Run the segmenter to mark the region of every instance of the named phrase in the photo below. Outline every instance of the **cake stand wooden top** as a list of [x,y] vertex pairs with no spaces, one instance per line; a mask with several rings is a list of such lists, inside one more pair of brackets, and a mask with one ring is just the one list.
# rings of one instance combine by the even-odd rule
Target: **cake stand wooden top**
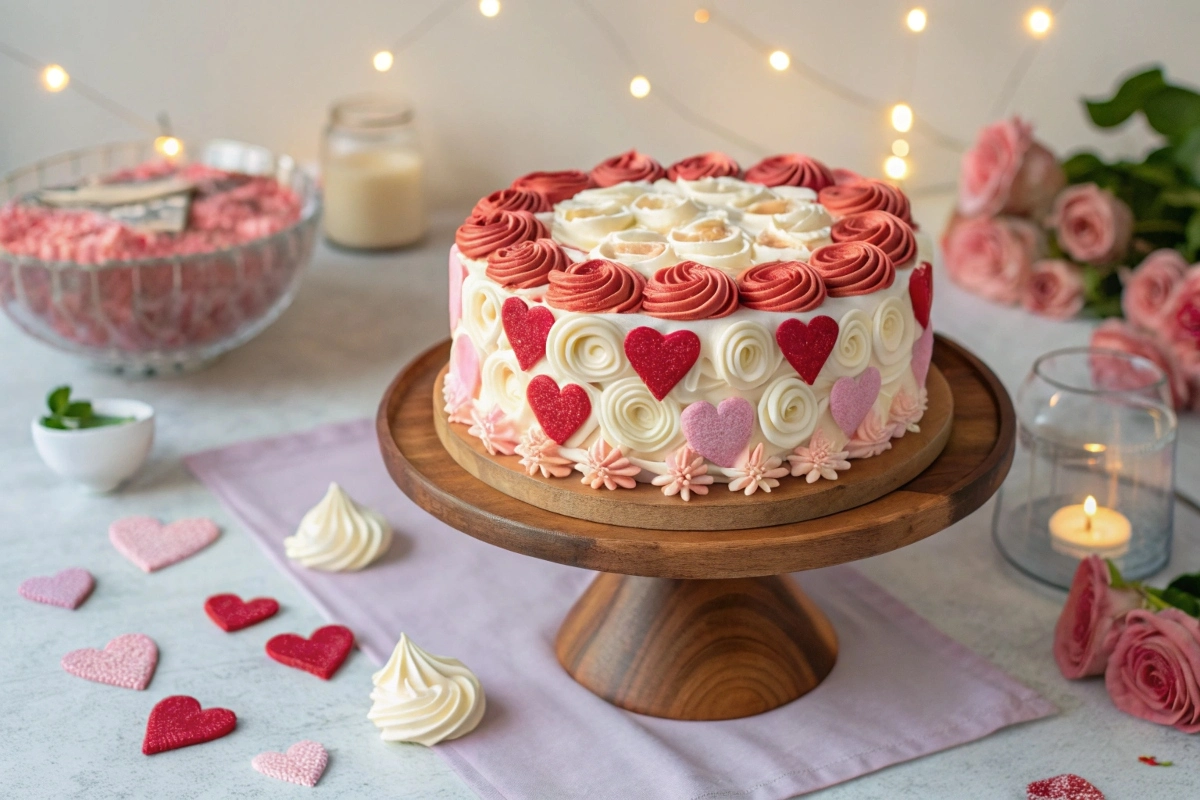
[[446,339],[414,360],[394,380],[383,397],[377,416],[377,431],[386,467],[398,486],[421,507],[453,527],[486,542],[533,557],[606,572],[667,578],[716,579],[771,575],[835,565],[891,551],[930,536],[976,510],[999,488],[1011,464],[1015,439],[1015,416],[1010,398],[994,374],[973,355],[956,343],[937,336],[933,360],[952,388],[954,417],[949,440],[939,457],[915,479],[877,500],[842,512],[797,523],[745,529],[714,531],[667,531],[613,526],[559,515],[514,499],[473,477],[446,453],[435,429],[431,397],[435,380],[448,358],[450,342]]

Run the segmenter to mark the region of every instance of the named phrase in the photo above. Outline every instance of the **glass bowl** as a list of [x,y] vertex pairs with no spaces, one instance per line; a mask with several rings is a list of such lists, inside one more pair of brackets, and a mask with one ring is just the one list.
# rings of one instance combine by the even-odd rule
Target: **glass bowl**
[[[298,221],[270,236],[226,249],[204,253],[93,264],[48,260],[0,251],[0,305],[19,328],[35,338],[106,369],[125,374],[150,376],[196,369],[253,338],[278,318],[290,305],[312,252],[321,209],[321,195],[315,180],[303,172],[291,158],[249,145],[221,140],[207,145],[199,161],[219,169],[272,176],[296,193],[302,206]],[[56,156],[8,175],[0,185],[0,203],[44,187],[69,185],[86,176],[130,168],[157,157],[151,142],[106,145]]]

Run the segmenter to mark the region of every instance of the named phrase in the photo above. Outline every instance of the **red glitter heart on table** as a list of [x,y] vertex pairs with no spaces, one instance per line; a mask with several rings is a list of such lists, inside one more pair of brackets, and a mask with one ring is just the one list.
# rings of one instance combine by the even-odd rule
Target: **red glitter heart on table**
[[775,338],[784,356],[804,381],[810,385],[815,381],[837,342],[839,327],[835,320],[827,316],[819,316],[814,318],[807,324],[796,318],[789,318],[779,325],[776,331]]
[[1058,776],[1033,782],[1027,785],[1027,800],[1105,800],[1104,794],[1092,784],[1078,775],[1070,774],[1064,774]]
[[933,297],[933,281],[932,268],[930,262],[923,262],[909,274],[909,290],[914,316],[922,328],[928,328]]
[[22,597],[35,602],[56,606],[73,610],[83,603],[94,589],[94,578],[87,570],[80,568],[70,568],[61,571],[53,576],[38,576],[27,579],[19,585],[18,592]]
[[152,572],[187,558],[210,544],[219,537],[219,529],[212,520],[205,518],[182,519],[165,525],[155,518],[144,516],[134,516],[116,520],[109,527],[109,538],[115,549],[145,572]]
[[286,753],[264,752],[254,757],[251,762],[253,769],[269,777],[310,787],[314,787],[326,768],[328,761],[328,753],[320,743],[310,740],[304,740],[291,745]]
[[178,695],[167,697],[155,705],[149,716],[142,751],[146,756],[214,740],[229,734],[236,726],[237,716],[229,709],[217,708],[202,710],[199,701],[189,696]]
[[527,370],[536,364],[545,356],[547,338],[555,319],[547,307],[536,305],[529,308],[519,297],[510,297],[502,304],[501,319],[505,332],[522,370]]
[[68,652],[61,660],[61,665],[65,671],[83,679],[129,689],[144,690],[150,682],[156,668],[158,651],[154,641],[144,634],[125,634],[112,639],[103,650],[85,648]]
[[234,594],[220,594],[209,597],[205,602],[204,609],[211,620],[228,633],[236,631],[258,623],[275,615],[279,609],[279,603],[273,598],[256,598],[246,602]]
[[628,333],[624,341],[624,350],[633,368],[656,399],[661,401],[692,367],[700,356],[701,344],[698,335],[688,330],[680,330],[665,336],[652,328],[643,326],[634,329]]
[[317,629],[308,639],[296,634],[281,634],[271,638],[266,644],[266,653],[273,659],[285,665],[312,673],[328,681],[345,660],[354,643],[354,634],[343,625],[329,625]]
[[558,444],[562,444],[584,424],[591,412],[591,402],[585,390],[576,384],[569,384],[560,390],[558,384],[549,375],[539,375],[532,379],[526,388],[527,400],[541,426],[547,435]]

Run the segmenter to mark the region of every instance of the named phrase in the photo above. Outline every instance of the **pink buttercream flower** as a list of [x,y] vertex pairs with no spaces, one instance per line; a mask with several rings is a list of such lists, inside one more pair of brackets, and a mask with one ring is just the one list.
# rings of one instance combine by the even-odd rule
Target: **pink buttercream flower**
[[926,387],[921,387],[915,396],[906,389],[902,389],[894,398],[889,409],[889,416],[888,423],[891,429],[892,438],[900,438],[907,432],[920,433],[920,428],[918,424],[928,407],[928,397]]
[[572,461],[559,455],[559,445],[548,437],[542,428],[536,425],[530,427],[522,436],[520,442],[515,449],[515,453],[521,457],[519,462],[526,470],[528,475],[532,476],[539,473],[545,478],[564,478],[572,473]]
[[485,415],[475,403],[471,411],[471,426],[468,430],[469,434],[478,438],[490,455],[502,454],[511,455],[514,451],[518,441],[514,425],[506,416],[498,405],[494,405]]
[[1200,621],[1175,608],[1167,608],[1156,614],[1146,610],[1133,610],[1127,616],[1104,673],[1106,687],[1117,708],[1141,719],[1163,725],[1170,725],[1185,733],[1200,733]]
[[605,488],[611,491],[618,488],[631,489],[636,487],[634,476],[639,474],[640,468],[631,464],[619,447],[611,447],[601,438],[597,438],[588,451],[584,461],[575,464],[575,469],[583,473],[582,483],[589,485],[593,489]]
[[850,459],[857,459],[873,457],[878,455],[892,447],[893,427],[884,416],[872,410],[863,420],[846,446]]
[[[1093,331],[1090,342],[1092,348],[1114,350],[1140,356],[1150,361],[1166,374],[1171,392],[1172,404],[1178,410],[1187,407],[1192,395],[1187,374],[1172,347],[1151,333],[1139,329],[1122,320],[1111,319],[1105,321]],[[1130,389],[1146,386],[1154,380],[1147,367],[1121,360],[1100,356],[1092,360],[1093,381],[1100,387],[1110,389]]]
[[667,473],[655,477],[652,481],[653,485],[662,487],[663,495],[668,496],[679,495],[685,502],[690,500],[690,494],[707,495],[709,486],[713,483],[714,477],[707,474],[707,466],[703,458],[685,444],[674,452],[666,461]]
[[1143,259],[1136,269],[1124,272],[1121,304],[1125,318],[1133,324],[1151,330],[1160,330],[1163,318],[1168,312],[1167,305],[1176,287],[1181,283],[1188,268],[1187,262],[1177,250],[1164,248],[1152,252]]
[[774,488],[779,486],[778,478],[788,475],[789,469],[781,466],[783,459],[776,457],[764,458],[764,445],[760,442],[750,454],[743,457],[742,462],[727,472],[733,480],[729,483],[729,491],[744,491],[745,496],[750,496],[760,489],[768,493]]
[[1058,258],[1036,261],[1032,266],[1029,280],[1026,284],[1020,301],[1026,310],[1054,319],[1068,319],[1074,317],[1082,310],[1084,303],[1084,286],[1082,270],[1070,262]]
[[1057,231],[1057,242],[1075,261],[1096,264],[1107,264],[1119,260],[1125,255],[1132,235],[1133,215],[1129,207],[1114,195],[1093,183],[1069,186],[1057,196],[1048,224]]
[[472,417],[474,402],[469,392],[464,391],[456,376],[448,373],[443,382],[444,411],[448,413],[448,418],[450,422],[469,424],[473,421]]
[[1077,569],[1065,604],[1055,627],[1053,649],[1054,657],[1064,678],[1074,679],[1103,674],[1124,623],[1125,614],[1141,606],[1141,597],[1134,589],[1112,589],[1110,571],[1106,562],[1098,556],[1093,555],[1081,561]]
[[807,446],[797,446],[787,458],[791,466],[791,475],[797,477],[804,475],[808,483],[813,483],[822,478],[829,480],[837,480],[838,472],[850,469],[849,454],[846,450],[837,450],[826,434],[818,428],[812,435]]
[[1032,126],[1017,117],[994,123],[982,129],[973,147],[963,155],[960,173],[958,208],[965,216],[992,216],[1003,213],[1040,218],[1050,208],[1054,197],[1066,183],[1066,178],[1053,153],[1032,138]]
[[1019,301],[1029,279],[1032,261],[1039,255],[1043,245],[1041,232],[1035,225],[1023,219],[1004,217],[992,218],[969,218],[956,220],[947,231],[942,242],[946,267],[951,279],[969,291],[999,303],[1013,304]]

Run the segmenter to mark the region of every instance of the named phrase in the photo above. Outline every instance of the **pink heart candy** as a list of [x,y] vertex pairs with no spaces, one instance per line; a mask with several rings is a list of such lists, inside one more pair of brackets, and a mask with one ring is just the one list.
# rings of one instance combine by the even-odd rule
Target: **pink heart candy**
[[848,436],[852,436],[870,411],[878,397],[881,387],[881,375],[876,367],[869,367],[856,378],[842,377],[835,382],[830,394],[830,412],[836,424]]
[[251,764],[255,770],[269,777],[309,787],[314,787],[328,765],[328,752],[319,742],[304,740],[291,745],[286,753],[272,752],[261,753],[253,758]]
[[460,260],[457,245],[453,245],[449,251],[448,268],[449,290],[449,311],[450,329],[452,333],[456,328],[460,318],[462,305],[461,300],[462,287],[465,276],[465,269]]
[[219,529],[212,520],[205,518],[195,518],[179,520],[164,526],[158,519],[142,516],[121,518],[110,525],[109,533],[111,544],[125,557],[146,572],[152,572],[187,558],[213,542],[219,535]]
[[145,634],[126,634],[114,638],[101,650],[86,648],[72,651],[62,657],[61,666],[69,673],[87,680],[135,690],[144,690],[149,683],[156,667],[158,652],[155,643]]
[[80,568],[68,568],[51,577],[39,576],[27,579],[18,586],[18,593],[23,597],[32,601],[74,610],[87,599],[94,587],[94,578],[87,570]]
[[733,467],[747,444],[753,432],[755,413],[753,406],[744,398],[732,397],[723,401],[715,409],[711,403],[701,401],[689,405],[681,414],[681,425],[689,446],[699,454],[721,467]]
[[933,331],[931,327],[927,327],[913,345],[911,365],[918,387],[923,387],[926,382],[932,356],[934,341]]

